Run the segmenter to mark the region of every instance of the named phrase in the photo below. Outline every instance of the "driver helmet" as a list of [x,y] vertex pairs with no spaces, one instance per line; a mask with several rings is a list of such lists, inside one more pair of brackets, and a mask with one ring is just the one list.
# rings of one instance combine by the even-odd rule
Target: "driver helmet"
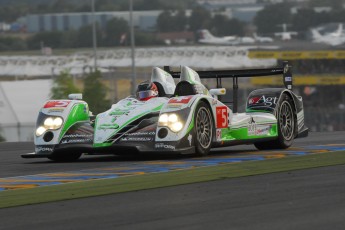
[[157,97],[158,95],[158,90],[157,86],[153,83],[147,82],[142,82],[144,83],[140,83],[137,88],[136,95],[137,99],[141,101],[146,101],[154,97]]

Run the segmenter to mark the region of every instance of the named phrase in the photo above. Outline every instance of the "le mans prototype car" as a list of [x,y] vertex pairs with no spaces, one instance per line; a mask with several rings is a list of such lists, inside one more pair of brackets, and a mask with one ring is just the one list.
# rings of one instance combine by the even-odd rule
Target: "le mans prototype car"
[[[117,155],[130,153],[153,152],[163,154],[172,153],[207,155],[211,148],[222,147],[241,144],[254,144],[259,150],[272,149],[284,149],[291,146],[295,138],[308,136],[308,130],[304,123],[304,114],[302,98],[292,93],[292,75],[288,63],[284,62],[282,67],[263,69],[237,70],[195,71],[184,65],[179,72],[173,72],[166,66],[164,70],[157,67],[153,68],[151,79],[157,86],[160,95],[147,101],[141,101],[132,96],[126,98],[113,105],[110,109],[95,116],[91,116],[86,102],[81,100],[82,94],[71,94],[68,100],[51,100],[46,102],[40,111],[37,120],[37,125],[34,136],[35,152],[21,155],[25,158],[45,157],[55,161],[70,161],[77,160],[83,153],[90,154],[113,154]],[[257,77],[276,75],[282,77],[285,88],[269,88],[254,90],[249,94],[246,104],[246,111],[238,114],[238,79],[244,77]],[[228,106],[219,99],[226,93],[226,89],[221,87],[221,81],[226,78],[232,78],[233,83],[232,96],[233,100],[231,106]],[[208,90],[201,82],[201,78],[214,78],[217,82],[217,88]],[[180,78],[176,86],[173,78]]]

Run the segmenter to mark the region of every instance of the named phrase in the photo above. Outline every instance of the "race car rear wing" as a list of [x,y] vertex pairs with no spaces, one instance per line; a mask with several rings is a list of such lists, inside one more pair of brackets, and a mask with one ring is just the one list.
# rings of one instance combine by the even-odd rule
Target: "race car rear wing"
[[[254,69],[232,70],[222,70],[200,71],[196,71],[201,79],[206,78],[215,78],[217,81],[217,88],[222,88],[222,78],[233,78],[233,112],[236,113],[238,109],[238,78],[251,77],[258,77],[269,76],[282,75],[284,84],[287,89],[292,90],[292,79],[291,66],[289,66],[287,61],[284,61],[282,67],[271,68],[259,69]],[[164,70],[172,75],[173,78],[180,78],[180,71],[171,71],[170,66],[164,66]]]

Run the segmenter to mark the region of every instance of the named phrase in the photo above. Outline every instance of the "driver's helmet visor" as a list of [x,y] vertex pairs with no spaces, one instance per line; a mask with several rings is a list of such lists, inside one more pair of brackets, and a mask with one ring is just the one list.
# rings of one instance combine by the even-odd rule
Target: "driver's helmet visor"
[[143,91],[137,92],[137,98],[141,100],[142,99],[150,98],[151,97],[157,96],[157,92],[156,92],[152,90],[145,90],[147,91]]

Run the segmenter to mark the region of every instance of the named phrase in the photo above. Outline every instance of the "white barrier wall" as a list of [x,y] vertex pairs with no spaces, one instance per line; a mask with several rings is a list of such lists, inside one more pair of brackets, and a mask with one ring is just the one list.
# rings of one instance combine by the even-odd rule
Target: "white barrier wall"
[[[168,65],[173,66],[179,66],[183,65],[201,69],[236,69],[247,68],[268,67],[276,65],[276,59],[257,59],[248,57],[248,47],[220,46],[195,46],[193,47],[170,47],[148,48],[137,48],[135,52],[136,62],[136,67],[141,67],[164,66]],[[82,52],[67,56],[0,56],[0,76],[21,76],[32,77],[57,75],[64,70],[70,70],[70,74],[82,74],[89,71],[93,67],[94,59],[92,52]],[[120,49],[105,51],[98,51],[97,57],[99,70],[103,72],[108,72],[111,68],[124,67],[131,67],[131,50],[127,48],[120,48]]]

